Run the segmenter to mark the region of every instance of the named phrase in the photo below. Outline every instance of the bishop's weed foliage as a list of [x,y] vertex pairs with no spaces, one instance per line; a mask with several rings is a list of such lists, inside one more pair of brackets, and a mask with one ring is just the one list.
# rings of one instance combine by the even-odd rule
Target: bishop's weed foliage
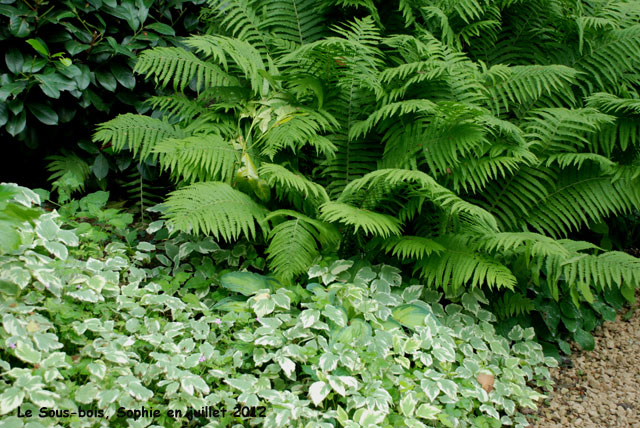
[[577,306],[582,301],[593,302],[593,293],[619,287],[630,300],[640,277],[640,262],[629,255],[570,238],[609,217],[640,207],[638,179],[638,67],[640,7],[632,1],[563,3],[502,1],[497,2],[404,0],[386,3],[382,14],[372,2],[349,2],[357,17],[342,20],[330,3],[233,1],[209,1],[209,15],[215,18],[215,34],[195,35],[185,40],[187,48],[159,48],[143,51],[134,70],[176,94],[149,99],[158,116],[123,115],[101,125],[94,138],[142,159],[156,159],[175,180],[177,188],[166,198],[168,224],[178,229],[233,241],[243,236],[258,242],[265,239],[268,264],[285,282],[306,271],[323,249],[382,260],[388,257],[421,277],[426,285],[451,292],[476,287],[511,291],[525,298],[529,289],[545,288],[553,299],[568,298]]

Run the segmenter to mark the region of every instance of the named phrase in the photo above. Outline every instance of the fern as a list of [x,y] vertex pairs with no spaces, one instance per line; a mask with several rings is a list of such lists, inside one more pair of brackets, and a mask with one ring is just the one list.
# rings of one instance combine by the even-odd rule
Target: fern
[[161,170],[170,170],[173,176],[186,182],[218,180],[225,181],[231,177],[235,166],[239,161],[239,154],[232,144],[216,134],[194,136],[181,139],[166,139],[156,144],[153,149],[153,153],[158,154]]
[[294,217],[290,220],[286,220],[276,225],[269,233],[270,244],[266,251],[270,265],[279,276],[285,280],[289,280],[295,275],[305,272],[320,254],[318,244],[335,249],[340,236],[331,225],[315,220],[294,211],[284,210],[279,210],[271,213],[265,220],[272,219],[276,217],[287,216]]
[[504,288],[511,289],[516,285],[517,281],[510,269],[493,257],[476,252],[467,246],[463,239],[456,237],[442,237],[435,240],[444,247],[444,250],[436,254],[432,254],[419,260],[415,268],[429,286],[449,288],[456,290],[462,288],[486,286],[490,288]]
[[509,318],[528,314],[534,311],[536,307],[535,302],[531,299],[520,293],[507,291],[496,301],[491,304],[492,312],[500,319],[507,319]]
[[397,256],[403,259],[422,259],[423,257],[435,252],[437,253],[446,250],[443,246],[434,240],[417,236],[405,236],[388,238],[385,242],[383,246],[386,251],[391,253],[393,256]]
[[130,114],[124,114],[100,125],[94,135],[94,141],[101,142],[103,145],[110,144],[117,152],[125,149],[131,150],[134,157],[137,156],[141,159],[145,159],[152,154],[153,149],[157,142],[167,138],[182,138],[186,137],[184,131],[164,120],[156,119],[146,116]]
[[174,191],[166,199],[168,224],[179,230],[196,234],[201,233],[230,241],[238,239],[241,234],[251,239],[257,236],[256,223],[262,222],[266,213],[265,209],[255,202],[247,195],[233,188],[227,184],[219,182],[198,182]]
[[260,23],[260,27],[279,39],[290,41],[299,45],[306,43],[313,42],[319,39],[324,35],[325,29],[325,21],[321,10],[319,10],[318,3],[312,0],[272,0],[264,2],[265,14],[265,19]]
[[[206,34],[186,38],[182,47],[149,49],[141,54],[135,71],[165,87],[172,86],[176,94],[149,99],[154,116],[122,115],[98,127],[94,140],[144,160],[156,160],[179,187],[166,198],[168,222],[179,230],[210,234],[224,240],[265,238],[269,265],[280,277],[290,282],[324,251],[356,252],[365,257],[392,257],[416,270],[430,286],[448,289],[485,286],[503,291],[521,287],[548,287],[558,299],[560,281],[573,297],[588,298],[590,287],[611,287],[637,280],[638,266],[616,253],[607,253],[578,241],[564,240],[611,216],[640,208],[638,181],[640,43],[639,9],[634,4],[618,0],[580,3],[466,0],[427,2],[402,0],[392,7],[365,0],[313,2],[309,0],[208,0],[213,23]],[[524,289],[503,296],[503,316],[524,313],[531,308]],[[344,21],[345,12],[335,7],[358,9],[360,18]]]
[[160,47],[145,51],[139,57],[133,72],[144,74],[148,77],[153,77],[160,86],[165,86],[172,82],[174,88],[183,91],[192,79],[196,79],[196,88],[216,86],[233,86],[238,84],[237,80],[224,73],[218,66],[201,60],[192,53],[180,48]]
[[487,71],[485,77],[492,100],[493,113],[498,114],[502,111],[509,111],[513,104],[526,105],[539,99],[544,95],[558,94],[563,97],[564,101],[574,105],[575,102],[571,86],[576,81],[577,71],[571,68],[561,65],[535,65],[507,67],[503,65],[496,65]]
[[294,191],[306,198],[313,197],[323,202],[329,201],[329,197],[325,189],[321,186],[296,173],[290,171],[282,166],[275,164],[263,163],[259,170],[259,174],[266,180],[269,185],[275,185],[279,188],[281,188],[286,192]]
[[52,189],[58,192],[60,202],[64,202],[70,198],[72,193],[83,190],[90,173],[89,165],[81,158],[73,154],[67,155],[56,155],[46,158],[50,161],[47,166],[47,170],[52,172],[48,180],[52,182]]
[[391,216],[373,212],[368,210],[360,209],[344,203],[330,201],[323,204],[320,208],[321,214],[320,218],[329,222],[339,222],[354,227],[355,232],[361,229],[368,234],[384,237],[388,237],[391,235],[400,235],[400,221]]

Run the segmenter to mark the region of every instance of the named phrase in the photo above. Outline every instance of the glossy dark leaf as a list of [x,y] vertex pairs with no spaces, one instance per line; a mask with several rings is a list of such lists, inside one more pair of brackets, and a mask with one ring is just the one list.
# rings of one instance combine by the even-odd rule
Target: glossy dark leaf
[[26,44],[27,43],[33,47],[37,52],[46,57],[50,56],[49,55],[49,50],[45,42],[39,39],[30,39],[26,40]]
[[23,69],[24,59],[22,53],[16,48],[11,48],[6,51],[5,57],[5,62],[9,71],[15,74],[19,74]]
[[58,116],[56,112],[50,107],[45,104],[37,103],[32,103],[27,106],[30,112],[41,122],[47,125],[58,125]]
[[4,102],[11,96],[15,96],[21,93],[25,89],[26,85],[26,80],[19,80],[19,81],[7,84],[0,86],[0,102]]
[[6,130],[10,135],[15,136],[23,131],[26,125],[26,112],[22,111],[19,115],[12,117],[8,122],[6,126]]
[[114,92],[117,86],[117,82],[113,74],[108,71],[101,70],[94,72],[98,82],[106,89],[111,92]]
[[112,63],[110,67],[113,74],[119,83],[124,87],[128,89],[133,89],[136,84],[136,80],[133,74],[132,70],[120,64]]
[[21,38],[27,37],[31,31],[29,24],[26,19],[22,18],[17,18],[11,19],[9,25],[9,29],[10,33],[16,37]]
[[578,344],[582,350],[589,351],[593,350],[595,346],[595,340],[591,334],[579,328],[573,335],[574,339]]
[[109,169],[109,165],[106,157],[101,154],[96,157],[96,158],[94,163],[91,168],[95,176],[100,180],[104,179],[108,175]]
[[75,82],[70,81],[63,76],[56,73],[51,73],[49,74],[39,74],[35,76],[36,80],[39,82],[39,86],[46,95],[57,100],[60,96],[60,92],[67,90],[72,90],[76,88]]
[[37,57],[33,57],[29,58],[25,61],[23,68],[23,73],[36,73],[42,70],[47,63],[47,59]]
[[175,30],[170,26],[166,24],[160,23],[154,23],[146,26],[146,28],[151,29],[155,31],[160,34],[165,35],[175,36]]
[[0,103],[0,127],[4,126],[7,123],[8,119],[8,114],[7,107],[5,103]]

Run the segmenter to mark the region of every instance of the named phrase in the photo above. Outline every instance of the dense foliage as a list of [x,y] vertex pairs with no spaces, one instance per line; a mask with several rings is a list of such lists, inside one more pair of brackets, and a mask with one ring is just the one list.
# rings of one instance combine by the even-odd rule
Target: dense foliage
[[[156,48],[142,52],[134,70],[177,92],[149,100],[161,117],[126,114],[101,125],[94,139],[118,150],[127,149],[140,160],[155,159],[175,180],[178,188],[165,200],[168,223],[178,229],[232,241],[240,237],[266,241],[269,266],[286,282],[305,272],[322,251],[402,263],[429,286],[453,292],[478,287],[499,292],[507,314],[527,313],[546,295],[577,307],[614,287],[630,302],[640,275],[640,262],[620,251],[603,251],[595,244],[570,237],[590,227],[596,229],[608,216],[636,210],[640,205],[637,168],[639,24],[640,6],[635,2],[526,2],[441,2],[401,1],[379,14],[371,2],[351,2],[369,15],[336,23],[333,9],[318,10],[315,2],[210,1],[210,13],[218,22],[217,35],[195,35],[185,40],[186,48]],[[576,337],[589,336],[581,327],[572,330]]]
[[[630,252],[639,212],[640,1],[405,0],[87,0],[0,0],[0,39],[7,45],[0,71],[0,131],[47,157],[53,192],[0,183],[0,428],[51,426],[178,427],[186,426],[345,427],[527,427],[525,408],[532,409],[551,387],[550,371],[572,340],[587,351],[595,346],[591,331],[633,300],[640,277],[640,262]],[[135,198],[135,209],[123,210],[124,201],[108,202],[113,170]],[[103,189],[74,201],[74,192],[88,189],[89,176]],[[113,118],[95,128],[94,145],[83,140],[101,118]],[[55,140],[44,150],[41,135]]]
[[[473,427],[529,424],[518,409],[534,406],[541,394],[530,386],[549,387],[548,365],[556,360],[545,358],[532,330],[514,326],[507,339],[495,333],[482,291],[463,295],[460,305],[439,305],[440,293],[426,291],[423,286],[403,284],[398,268],[339,260],[311,268],[308,278],[319,278],[303,287],[283,287],[272,278],[246,272],[225,273],[223,261],[233,253],[252,265],[252,258],[244,248],[222,249],[210,238],[195,239],[183,234],[166,241],[167,231],[159,221],[146,228],[147,241],[116,234],[131,222],[131,215],[103,209],[107,194],[97,193],[61,208],[60,213],[44,213],[16,228],[22,239],[18,248],[0,256],[0,307],[3,311],[0,345],[0,414],[9,426],[22,426],[23,420],[12,414],[18,406],[39,416],[42,407],[60,411],[101,410],[101,417],[39,417],[40,426],[53,426],[58,422],[73,420],[73,426],[182,426],[189,417],[169,418],[166,411],[211,406],[230,410],[223,418],[195,418],[203,426],[229,426],[250,419],[251,425],[325,427],[409,426],[420,427],[435,423],[445,426]],[[2,189],[27,210],[40,197],[27,189],[4,185]],[[140,409],[144,406],[162,411],[157,418],[122,417],[117,408]],[[262,409],[251,417],[234,417],[232,410],[238,405]],[[492,377],[491,385],[483,385],[475,378],[481,373]],[[83,218],[75,230],[67,227]]]
[[[153,87],[136,78],[132,71],[138,51],[149,47],[178,45],[180,37],[203,27],[198,20],[199,6],[204,0],[101,0],[37,1],[3,0],[0,5],[0,41],[3,47],[0,57],[0,137],[15,150],[15,157],[23,158],[17,164],[31,168],[31,176],[22,177],[25,182],[40,186],[44,185],[45,154],[54,156],[50,167],[64,200],[68,198],[68,193],[80,189],[91,175],[94,181],[103,181],[111,169],[132,174],[131,159],[123,156],[115,157],[108,150],[99,151],[89,142],[91,131],[98,122],[119,113],[136,111],[143,114],[150,108],[143,101],[154,92]],[[9,171],[19,171],[15,160],[3,164],[4,179],[9,178]]]

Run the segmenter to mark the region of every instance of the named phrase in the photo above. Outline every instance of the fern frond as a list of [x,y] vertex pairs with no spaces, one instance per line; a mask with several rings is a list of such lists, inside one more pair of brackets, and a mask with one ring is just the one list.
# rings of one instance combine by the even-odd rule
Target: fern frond
[[586,103],[588,107],[596,108],[608,114],[633,114],[640,115],[640,99],[620,98],[612,94],[599,92],[592,95],[586,98]]
[[534,65],[509,67],[504,65],[496,65],[487,70],[484,76],[487,87],[493,100],[491,106],[494,113],[499,115],[501,111],[510,111],[514,104],[529,104],[545,95],[556,93],[560,95],[565,103],[574,104],[575,102],[571,86],[576,80],[578,72],[570,67],[559,65]]
[[401,233],[399,220],[391,216],[362,209],[344,203],[331,201],[323,204],[320,208],[321,213],[320,218],[325,221],[332,222],[340,222],[355,228],[355,232],[361,229],[368,234],[379,236],[386,238],[392,235],[398,235]]
[[575,166],[579,169],[585,161],[592,162],[599,165],[607,173],[617,165],[607,157],[593,153],[562,153],[552,155],[547,158],[545,163],[548,167],[555,163],[562,168],[565,168],[569,166]]
[[260,51],[266,54],[267,50],[265,43],[265,35],[261,28],[261,22],[256,13],[257,8],[260,6],[260,2],[253,0],[207,0],[208,5],[213,8],[216,19],[220,20],[219,24],[223,29],[234,37],[258,47]]
[[504,320],[516,316],[525,315],[535,310],[535,302],[521,293],[516,292],[506,291],[502,296],[492,303],[492,311],[498,318]]
[[418,236],[411,236],[405,235],[401,237],[393,237],[386,239],[382,246],[387,252],[402,259],[422,259],[425,255],[427,256],[434,252],[438,253],[445,250],[443,246],[437,242],[431,239]]
[[271,158],[284,148],[289,148],[293,150],[298,150],[305,145],[311,145],[328,157],[333,157],[336,148],[330,140],[320,134],[335,129],[340,125],[327,111],[316,111],[298,107],[290,112],[282,115],[267,130],[262,136],[258,145],[262,154]]
[[183,94],[175,94],[177,95],[165,96],[154,96],[147,99],[146,102],[152,109],[168,113],[182,120],[188,120],[192,119],[196,116],[207,112],[207,108],[201,103]]
[[554,239],[544,235],[528,232],[496,232],[492,233],[484,233],[473,237],[471,245],[474,249],[491,253],[495,252],[502,253],[517,250],[525,250],[531,258],[539,256],[545,257],[549,256],[568,257],[569,253],[568,250]]
[[321,185],[309,180],[300,174],[290,171],[286,168],[277,164],[263,163],[259,169],[259,175],[271,186],[275,185],[287,192],[293,190],[301,194],[306,198],[312,196],[323,202],[329,201],[329,197],[325,189]]
[[556,173],[549,168],[539,166],[535,168],[531,166],[521,166],[517,172],[503,180],[492,181],[485,186],[482,196],[483,200],[482,205],[499,220],[502,230],[523,230],[522,222],[532,208],[542,199],[548,195],[557,178]]
[[492,215],[480,207],[465,201],[449,190],[438,183],[430,176],[420,171],[400,169],[378,169],[358,179],[354,180],[345,188],[338,201],[343,201],[364,188],[371,189],[383,183],[388,186],[393,186],[404,183],[404,184],[413,183],[417,185],[416,190],[428,197],[436,204],[448,210],[452,213],[468,213],[481,219],[493,228],[496,224]]
[[[184,43],[205,56],[221,64],[225,71],[230,70],[229,60],[233,61],[240,71],[251,83],[251,88],[254,94],[264,95],[266,87],[270,84],[265,78],[266,70],[265,62],[260,53],[253,45],[245,41],[223,36],[205,35],[192,36],[185,40]],[[207,85],[207,87],[214,86],[238,86],[238,83],[222,84]]]
[[214,64],[203,61],[192,53],[181,48],[169,47],[157,47],[152,49],[143,51],[138,58],[134,71],[147,77],[153,77],[160,86],[164,87],[173,81],[173,89],[183,91],[185,87],[191,83],[192,79],[196,79],[195,86],[198,90],[215,86],[233,86],[238,85],[237,79],[230,76]]
[[58,191],[61,203],[69,198],[73,192],[84,190],[85,183],[89,176],[90,172],[90,166],[82,159],[74,154],[68,154],[66,155],[53,155],[46,158],[49,162],[47,165],[47,170],[52,173],[48,179],[52,184],[53,189]]
[[615,90],[625,73],[633,70],[640,58],[640,25],[634,25],[623,29],[610,31],[605,39],[594,45],[585,53],[573,62],[573,67],[584,72],[587,78],[581,81],[581,86],[585,95],[597,90]]
[[152,151],[157,154],[162,171],[170,170],[173,176],[186,182],[219,180],[224,181],[231,177],[234,170],[234,166],[238,163],[240,155],[233,146],[233,144],[214,134],[193,136],[182,139],[166,139],[156,144]]
[[[635,287],[640,280],[640,260],[626,253],[615,251],[609,251],[598,255],[576,252],[574,257],[568,260],[566,258],[554,257],[547,258],[546,269],[552,279],[556,279],[563,275],[566,282],[570,284],[576,283],[596,287],[601,291],[611,287],[620,287],[624,284],[631,284]],[[570,250],[574,247],[573,242],[566,240],[561,240],[560,242]]]
[[260,23],[260,27],[266,31],[272,33],[279,39],[295,42],[298,45],[315,41],[322,37],[325,30],[325,22],[324,17],[318,7],[318,2],[311,0],[269,0],[262,3],[265,10],[265,14],[266,18]]
[[496,259],[490,256],[472,251],[460,237],[449,236],[434,239],[443,246],[445,250],[425,257],[418,261],[416,266],[427,285],[435,287],[451,287],[456,290],[462,287],[471,288],[483,286],[513,289],[517,282],[516,278],[510,270]]
[[131,114],[127,113],[116,117],[116,118],[101,124],[94,135],[93,140],[105,144],[112,144],[114,151],[120,151],[124,149],[128,149],[132,151],[134,158],[136,155],[141,159],[146,159],[152,152],[153,147],[160,141],[169,138],[182,138],[186,137],[185,131],[171,124],[166,120],[157,119],[147,116]]
[[195,234],[201,233],[230,241],[237,239],[242,234],[249,239],[253,239],[257,236],[255,224],[263,221],[266,210],[247,195],[224,183],[218,182],[199,182],[173,191],[166,200],[168,224],[178,230]]
[[315,220],[294,211],[286,210],[278,210],[269,214],[265,219],[266,220],[281,216],[289,216],[294,218],[276,225],[269,233],[270,246],[266,249],[270,266],[282,279],[289,280],[296,275],[307,271],[319,254],[318,244],[325,246],[336,246],[340,236],[332,225]]
[[354,139],[364,136],[377,124],[381,121],[385,120],[397,115],[404,115],[412,113],[420,113],[428,115],[435,114],[437,110],[436,104],[428,100],[415,99],[411,100],[401,101],[388,104],[372,113],[367,119],[353,124],[349,132],[349,138]]
[[528,138],[532,141],[532,150],[536,153],[550,154],[554,152],[574,152],[588,145],[587,135],[596,132],[602,124],[612,123],[614,118],[590,108],[575,109],[557,108],[546,108],[535,110],[525,126]]
[[609,176],[601,176],[597,168],[585,166],[579,170],[565,169],[552,190],[547,194],[537,200],[526,217],[528,223],[542,233],[548,233],[554,236],[564,235],[569,231],[579,229],[581,225],[591,222],[600,223],[606,216],[630,211],[636,207],[640,206],[640,186],[636,183],[625,180],[613,181]]
[[510,176],[516,172],[521,165],[530,165],[535,157],[527,150],[524,151],[516,151],[495,157],[486,155],[476,158],[465,159],[459,163],[456,167],[451,170],[451,175],[453,182],[453,190],[457,192],[463,190],[467,192],[475,193],[481,191],[489,182]]

